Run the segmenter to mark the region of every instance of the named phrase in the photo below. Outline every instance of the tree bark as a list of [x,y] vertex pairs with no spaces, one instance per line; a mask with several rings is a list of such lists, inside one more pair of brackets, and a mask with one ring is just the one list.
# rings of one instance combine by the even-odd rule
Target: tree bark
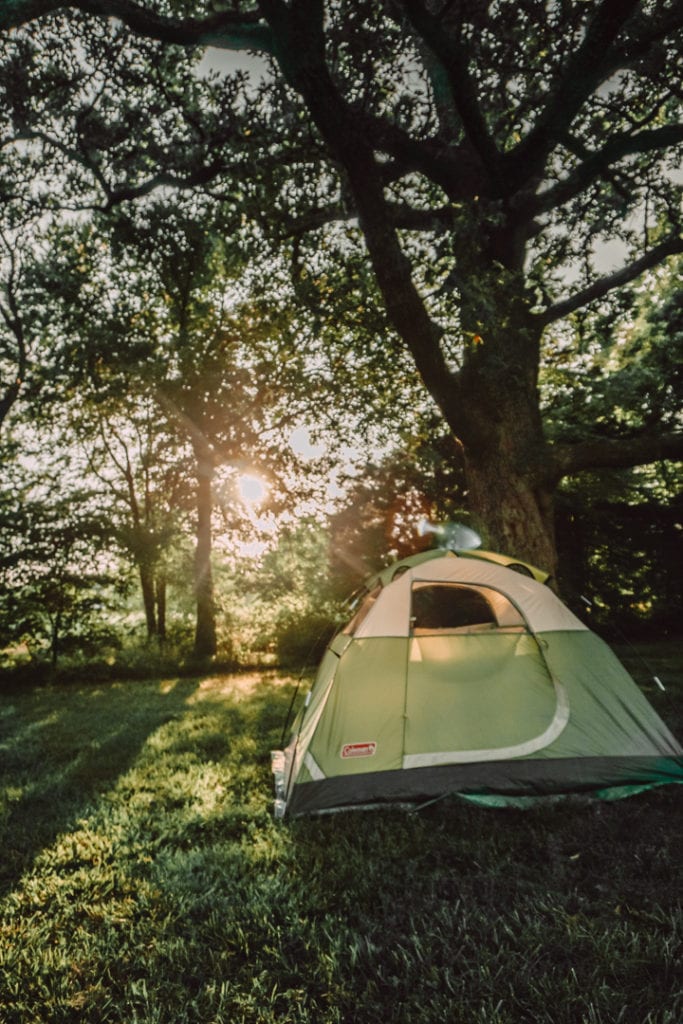
[[157,621],[155,605],[154,584],[154,578],[152,568],[145,564],[139,564],[139,570],[140,584],[145,614],[148,640],[150,640],[157,636]]
[[61,612],[57,611],[52,619],[51,628],[50,648],[51,664],[51,671],[54,676],[57,670],[59,655],[59,650],[61,638]]
[[5,389],[4,393],[0,397],[0,427],[1,427],[17,399],[20,392],[20,385],[15,383]]
[[212,454],[207,448],[197,452],[197,527],[195,561],[196,627],[195,632],[194,653],[197,658],[213,657],[216,653],[217,647],[214,594],[211,562],[212,540],[211,518],[212,510],[212,483],[214,467]]
[[166,623],[166,597],[167,583],[164,571],[159,571],[156,576],[155,585],[156,621],[157,638],[160,646],[164,645],[167,638]]
[[481,460],[470,454],[466,459],[468,494],[468,506],[471,510],[475,527],[483,536],[484,546],[530,563],[554,576],[557,570],[552,493],[518,472],[514,458],[506,451],[500,451],[496,456]]
[[488,547],[535,565],[554,576],[557,568],[554,530],[552,460],[551,449],[545,443],[539,412],[535,381],[518,372],[514,375],[500,374],[494,366],[480,366],[471,380],[465,400],[472,404],[471,418],[478,420],[476,436],[464,444],[468,507]]

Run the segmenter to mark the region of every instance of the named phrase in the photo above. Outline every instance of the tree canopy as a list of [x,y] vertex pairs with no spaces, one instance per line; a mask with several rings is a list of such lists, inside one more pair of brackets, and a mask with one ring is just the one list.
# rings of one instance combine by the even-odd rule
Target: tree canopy
[[[14,0],[1,8],[0,30],[14,30],[5,38],[2,189],[14,202],[106,210],[160,188],[204,188],[232,218],[226,229],[288,261],[293,279],[312,281],[328,320],[345,292],[339,276],[325,273],[363,250],[374,273],[366,294],[379,296],[384,323],[378,332],[388,352],[398,339],[463,452],[470,506],[491,543],[554,569],[553,494],[559,480],[579,471],[681,457],[681,425],[670,417],[616,417],[599,437],[548,431],[542,415],[539,375],[542,350],[568,318],[628,303],[631,284],[681,251],[681,156],[682,0],[599,0],[564,3],[450,0],[265,0],[237,2],[224,11],[202,2],[172,4],[124,0]],[[252,80],[241,70],[203,77],[196,62],[207,47],[262,55],[262,73]],[[393,374],[391,357],[376,367],[375,389]],[[638,390],[624,388],[621,410],[638,403]],[[49,190],[57,178],[64,182],[59,197]],[[359,333],[359,352],[368,344],[368,333]],[[577,355],[569,346],[565,364]]]

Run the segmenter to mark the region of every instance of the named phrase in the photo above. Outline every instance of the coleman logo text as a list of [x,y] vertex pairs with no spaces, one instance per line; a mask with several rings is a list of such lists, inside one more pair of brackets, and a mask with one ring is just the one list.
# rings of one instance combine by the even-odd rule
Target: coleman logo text
[[369,757],[375,755],[377,743],[374,740],[369,742],[345,744],[341,750],[341,758]]

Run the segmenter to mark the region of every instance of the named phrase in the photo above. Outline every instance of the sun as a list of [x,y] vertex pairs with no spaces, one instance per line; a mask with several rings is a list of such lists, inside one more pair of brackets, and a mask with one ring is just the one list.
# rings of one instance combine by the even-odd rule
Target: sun
[[241,501],[248,506],[259,506],[264,500],[268,490],[267,484],[261,479],[253,475],[245,474],[239,477],[237,483],[238,491]]

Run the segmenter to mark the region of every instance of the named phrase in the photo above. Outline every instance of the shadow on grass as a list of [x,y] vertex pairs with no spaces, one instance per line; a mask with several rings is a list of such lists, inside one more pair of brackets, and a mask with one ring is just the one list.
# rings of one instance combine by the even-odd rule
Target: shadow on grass
[[[15,823],[26,829],[25,860],[60,831],[74,830],[73,842],[58,842],[7,904],[6,944],[0,941],[0,990],[4,971],[13,994],[2,1021],[17,1024],[30,1020],[112,1024],[116,1022],[299,1021],[303,1024],[386,1021],[388,1006],[395,1024],[453,1019],[473,1024],[512,1024],[523,1019],[548,1024],[619,1020],[626,1024],[669,1024],[682,1019],[674,979],[678,917],[671,911],[671,882],[678,855],[675,793],[649,793],[617,805],[570,805],[525,811],[488,810],[450,799],[413,814],[393,809],[274,822],[268,751],[278,744],[295,680],[259,673],[171,684],[129,684],[23,696],[0,714],[0,743],[16,793]],[[42,837],[31,816],[45,815]],[[85,810],[106,789],[95,814]],[[62,804],[52,812],[51,796]]]
[[0,707],[0,897],[9,891],[38,854],[85,812],[86,807],[128,770],[150,736],[164,724],[186,712],[189,701],[198,688],[197,679],[168,682],[55,689],[47,688],[14,695],[13,701]]

